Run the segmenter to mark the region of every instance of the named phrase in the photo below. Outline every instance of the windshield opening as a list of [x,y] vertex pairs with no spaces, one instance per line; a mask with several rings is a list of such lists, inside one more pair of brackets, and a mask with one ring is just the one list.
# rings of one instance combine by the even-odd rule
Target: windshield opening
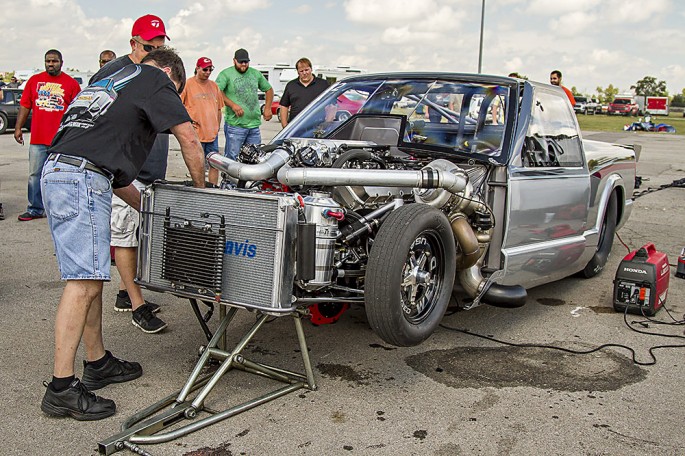
[[[354,122],[354,116],[366,119],[375,116],[401,116],[406,119],[394,145],[424,149],[439,148],[442,153],[447,149],[453,152],[497,157],[501,155],[510,93],[510,87],[481,83],[452,81],[436,79],[356,79],[348,81],[342,81],[325,92],[307,108],[275,138],[274,143],[289,138],[328,138],[335,134],[336,139],[362,140],[361,137],[340,138],[342,130],[361,135],[370,128],[340,128],[345,122]],[[371,125],[367,120],[364,125]]]

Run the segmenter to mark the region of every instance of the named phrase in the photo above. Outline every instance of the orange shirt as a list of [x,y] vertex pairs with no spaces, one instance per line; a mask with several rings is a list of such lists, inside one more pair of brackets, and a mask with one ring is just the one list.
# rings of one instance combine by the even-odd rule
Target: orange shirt
[[561,86],[561,87],[565,92],[568,98],[572,108],[575,106],[575,99],[573,95],[572,91],[564,86]]
[[222,94],[215,81],[208,80],[204,83],[200,83],[194,75],[187,80],[185,88],[181,95],[181,99],[187,110],[192,120],[201,142],[212,142],[217,136],[219,129],[221,118],[221,110],[224,104]]

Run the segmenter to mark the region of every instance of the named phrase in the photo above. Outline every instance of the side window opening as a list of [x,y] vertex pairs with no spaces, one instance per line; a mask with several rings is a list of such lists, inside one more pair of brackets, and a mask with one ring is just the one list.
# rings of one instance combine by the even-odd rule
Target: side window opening
[[573,115],[564,98],[555,93],[550,93],[540,89],[536,93],[536,99],[533,105],[532,119],[526,138],[522,156],[524,167],[578,167],[583,166],[583,156],[581,152],[581,143]]

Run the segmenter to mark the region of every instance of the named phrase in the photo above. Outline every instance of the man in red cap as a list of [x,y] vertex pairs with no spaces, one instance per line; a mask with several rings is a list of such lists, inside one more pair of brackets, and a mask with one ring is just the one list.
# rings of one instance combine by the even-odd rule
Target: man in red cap
[[[211,152],[218,152],[218,134],[221,118],[221,110],[224,104],[222,93],[215,82],[209,79],[214,67],[212,61],[207,57],[200,57],[196,64],[195,75],[187,80],[185,88],[181,95],[181,99],[189,114],[204,150],[205,157]],[[218,186],[218,170],[210,167],[208,181]]]
[[[111,244],[115,249],[115,261],[121,279],[114,309],[121,312],[132,312],[132,324],[146,333],[157,333],[166,328],[167,324],[155,315],[160,309],[159,305],[145,301],[140,287],[134,281],[136,272],[139,216],[138,212],[115,195],[112,200],[111,229]],[[130,41],[131,53],[113,60],[105,65],[89,80],[90,85],[113,74],[128,65],[137,64],[151,51],[164,46],[167,36],[164,23],[158,16],[148,14],[137,19],[133,24]],[[139,191],[156,180],[165,178],[167,166],[169,143],[168,134],[158,134],[154,143],[151,152],[137,177],[129,187],[133,191]]]

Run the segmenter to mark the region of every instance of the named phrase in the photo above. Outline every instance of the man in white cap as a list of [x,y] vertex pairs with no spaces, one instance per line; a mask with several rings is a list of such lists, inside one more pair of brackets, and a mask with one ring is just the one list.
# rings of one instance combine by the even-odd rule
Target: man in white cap
[[[185,88],[181,95],[181,99],[189,114],[204,150],[205,157],[211,152],[218,152],[218,134],[221,118],[221,110],[224,104],[222,93],[215,82],[209,79],[214,67],[211,59],[207,57],[200,57],[196,63],[195,75],[187,80]],[[208,181],[218,186],[218,170],[210,167]]]
[[[111,230],[111,244],[115,250],[115,262],[121,279],[114,309],[121,312],[132,312],[132,324],[146,333],[157,333],[166,328],[167,324],[155,315],[160,309],[159,305],[145,301],[140,287],[134,282],[136,271],[137,257],[139,213],[114,194],[112,201]],[[164,22],[157,16],[149,14],[137,19],[133,24],[130,41],[131,53],[115,59],[105,65],[90,79],[89,85],[113,74],[128,65],[137,64],[152,50],[163,47],[166,39],[170,39],[166,34]],[[158,134],[151,152],[137,177],[130,186],[134,189],[142,189],[156,180],[165,178],[167,166],[169,143],[168,134]]]

